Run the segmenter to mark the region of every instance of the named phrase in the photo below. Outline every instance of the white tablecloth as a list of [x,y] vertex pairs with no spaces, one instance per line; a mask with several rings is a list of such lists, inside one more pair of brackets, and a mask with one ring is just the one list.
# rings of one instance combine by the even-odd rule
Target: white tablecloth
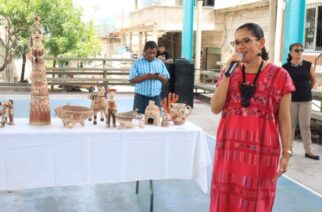
[[122,130],[106,128],[102,122],[95,126],[87,121],[85,128],[78,125],[71,129],[64,128],[60,119],[53,119],[50,126],[35,127],[28,124],[28,119],[15,119],[16,124],[0,129],[0,190],[5,190],[54,186],[91,184],[117,182],[127,182],[139,180],[180,179],[195,179],[202,191],[207,192],[207,167],[211,162],[207,143],[203,130],[195,125],[188,122],[182,126],[171,126],[167,128],[148,126],[143,129],[126,129]]

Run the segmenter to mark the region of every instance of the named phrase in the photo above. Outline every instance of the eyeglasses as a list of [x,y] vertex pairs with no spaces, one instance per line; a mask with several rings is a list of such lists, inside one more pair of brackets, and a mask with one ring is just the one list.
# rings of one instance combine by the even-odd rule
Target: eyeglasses
[[240,41],[236,40],[231,42],[230,44],[234,47],[236,47],[241,44],[241,45],[245,46],[249,44],[251,40],[258,40],[258,38],[254,37],[250,37],[252,38],[245,38]]
[[293,51],[297,53],[302,52],[304,52],[304,49],[294,49]]

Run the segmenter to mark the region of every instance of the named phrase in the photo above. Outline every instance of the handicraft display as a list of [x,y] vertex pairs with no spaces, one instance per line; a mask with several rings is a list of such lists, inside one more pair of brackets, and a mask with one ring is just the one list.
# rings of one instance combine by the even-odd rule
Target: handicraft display
[[40,17],[35,17],[35,21],[32,27],[31,42],[32,67],[31,84],[31,98],[29,120],[30,125],[49,125],[51,121],[50,112],[50,106],[46,75],[44,55],[45,55],[44,49],[42,41],[43,41],[43,34],[41,30],[40,21]]
[[115,99],[116,93],[116,89],[108,89],[108,99],[107,106],[106,117],[106,121],[107,127],[110,127],[110,121],[112,118],[113,126],[114,127],[116,127],[116,117],[115,115],[117,111],[117,107]]
[[143,117],[143,115],[137,112],[137,110],[133,111],[132,111],[120,113],[116,113],[116,118],[120,125],[118,127],[119,129],[126,128],[132,128],[137,127],[144,128]]
[[158,126],[160,123],[160,109],[157,105],[156,106],[154,101],[150,100],[149,103],[146,108],[145,111],[144,118],[145,116],[145,125],[153,125]]
[[[13,125],[14,125],[14,115],[13,100],[10,99],[8,102],[2,103],[0,101],[0,106],[2,107],[0,111],[0,115],[1,119],[0,127],[4,127],[6,124]],[[8,117],[9,119],[9,124],[8,121]]]
[[174,93],[168,93],[168,97],[165,97],[161,104],[163,108],[163,112],[161,125],[162,127],[166,127],[170,126],[171,117],[170,114],[170,107],[171,103],[174,103],[178,101],[180,96]]
[[[92,94],[91,93],[89,97],[91,100],[91,108],[93,111],[93,124],[96,125],[97,123],[97,114],[100,113],[100,120],[103,121],[106,113],[108,102],[107,104],[106,92],[106,88],[102,86],[103,87],[98,87],[98,92]],[[89,121],[92,121],[92,117],[91,118],[90,116]]]
[[172,120],[175,125],[181,125],[185,123],[186,119],[186,117],[190,115],[192,111],[192,109],[190,106],[183,103],[171,103],[170,106],[170,115]]
[[66,106],[60,106],[55,108],[55,111],[58,117],[62,119],[63,123],[64,126],[68,128],[72,128],[76,125],[75,124],[79,123],[82,125],[80,126],[85,126],[85,120],[86,120],[93,115],[93,113],[92,109],[86,107],[78,106],[64,105]]

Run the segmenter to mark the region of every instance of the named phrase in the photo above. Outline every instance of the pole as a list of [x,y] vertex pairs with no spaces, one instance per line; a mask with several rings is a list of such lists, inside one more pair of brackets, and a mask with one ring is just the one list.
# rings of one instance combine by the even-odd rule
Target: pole
[[305,22],[306,12],[306,0],[286,0],[286,5],[284,23],[284,33],[283,54],[283,58],[282,62],[285,63],[287,59],[287,57],[289,50],[289,46],[293,43],[304,43]]
[[281,46],[282,40],[282,33],[283,21],[282,23],[283,10],[285,6],[283,0],[278,0],[277,5],[277,10],[276,25],[275,38],[274,55],[274,64],[279,64],[281,61],[281,52],[282,44]]
[[202,18],[202,6],[203,2],[200,0],[198,0],[197,17],[196,35],[196,39],[195,62],[195,83],[199,83],[200,81],[200,70],[201,52],[201,44],[202,34],[201,30]]
[[191,62],[192,58],[193,35],[193,24],[194,4],[194,0],[184,0],[183,3],[183,23],[182,42],[182,49],[181,54],[182,58],[185,58]]

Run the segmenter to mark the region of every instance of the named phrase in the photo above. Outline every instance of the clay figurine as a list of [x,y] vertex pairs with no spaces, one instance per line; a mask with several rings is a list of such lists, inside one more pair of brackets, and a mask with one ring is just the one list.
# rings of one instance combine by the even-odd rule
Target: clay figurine
[[44,55],[45,52],[42,41],[43,39],[43,34],[41,30],[40,22],[40,18],[36,15],[35,21],[32,27],[31,42],[32,67],[31,84],[31,101],[29,119],[29,123],[32,125],[49,125],[51,121],[50,110],[50,106],[46,75]]
[[170,113],[166,113],[164,112],[162,116],[161,126],[164,127],[169,127],[170,125],[171,118],[169,114]]
[[0,125],[1,128],[5,127],[5,126],[7,122],[7,109],[5,105],[6,104],[2,104],[0,101],[0,106],[2,106],[2,109],[0,111],[1,120]]
[[113,122],[113,127],[116,127],[116,119],[115,115],[117,111],[117,108],[115,99],[116,93],[116,89],[108,89],[108,99],[106,115],[106,121],[107,127],[110,127],[110,123],[111,117]]
[[[2,103],[0,101],[0,106],[2,106],[2,109],[0,111],[0,115],[2,118],[1,117],[0,127],[4,127],[6,124],[10,125],[14,125],[14,115],[13,100],[9,99],[8,102]],[[8,117],[9,119],[9,124],[8,121]]]
[[11,125],[14,125],[14,111],[13,104],[13,100],[10,99],[7,103],[5,103],[6,108],[7,106],[7,110],[9,118],[9,123],[7,124]]
[[[93,111],[93,124],[96,125],[97,123],[96,118],[97,120],[97,114],[100,113],[100,120],[103,121],[104,121],[104,117],[107,106],[106,90],[105,87],[101,86],[103,87],[98,87],[98,92],[96,93],[90,94],[89,98],[92,100],[91,104],[91,108]],[[89,121],[92,121],[92,118],[89,118]]]

